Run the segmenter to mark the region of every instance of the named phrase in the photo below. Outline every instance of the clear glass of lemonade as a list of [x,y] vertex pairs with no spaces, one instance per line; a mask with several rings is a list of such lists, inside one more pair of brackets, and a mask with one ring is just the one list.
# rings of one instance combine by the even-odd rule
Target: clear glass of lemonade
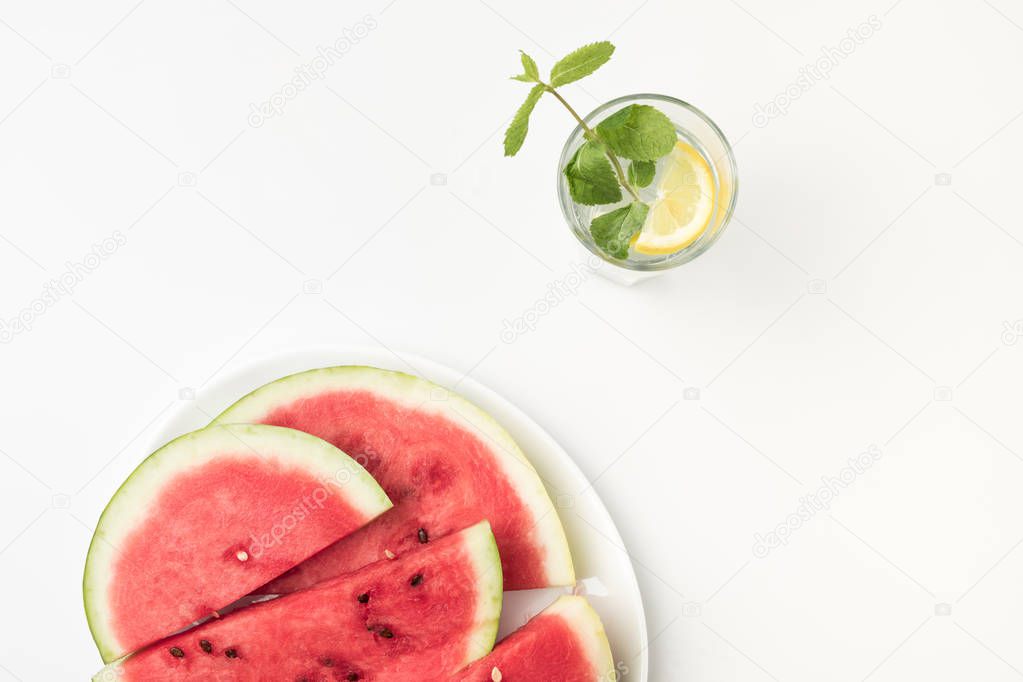
[[[639,199],[651,205],[642,234],[633,240],[625,259],[614,258],[600,249],[590,233],[590,224],[594,217],[628,204],[633,199],[626,194],[618,204],[598,206],[579,205],[572,200],[563,169],[585,140],[583,126],[577,126],[566,142],[558,166],[558,193],[563,213],[572,231],[583,246],[600,259],[598,271],[616,281],[629,284],[651,277],[688,262],[705,252],[719,237],[730,220],[736,203],[738,184],[736,164],[732,149],[721,130],[700,110],[681,100],[657,94],[634,94],[614,99],[599,107],[583,119],[590,128],[631,103],[651,105],[662,111],[674,124],[679,140],[673,152],[657,161],[656,173],[651,184],[637,189]],[[682,231],[676,229],[680,223],[687,225]]]

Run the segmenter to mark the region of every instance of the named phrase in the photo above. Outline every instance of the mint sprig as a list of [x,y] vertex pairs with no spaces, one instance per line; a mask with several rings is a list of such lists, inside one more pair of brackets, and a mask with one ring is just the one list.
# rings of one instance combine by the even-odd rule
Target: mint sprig
[[627,171],[627,175],[629,182],[638,187],[646,187],[653,181],[656,171],[656,164],[652,161],[638,161],[634,160],[629,165]]
[[633,104],[616,112],[600,122],[596,128],[598,134],[616,154],[625,158],[638,161],[650,161],[655,160],[669,153],[675,145],[677,134],[673,124],[667,116],[652,106]]
[[520,50],[521,62],[524,70],[523,74],[517,75],[512,77],[513,79],[525,82],[539,82],[539,73],[538,68],[534,60],[524,52]]
[[[621,259],[627,258],[631,238],[642,229],[650,206],[640,198],[638,189],[649,185],[655,177],[656,160],[670,153],[677,140],[676,130],[668,117],[653,106],[634,104],[625,107],[603,120],[594,128],[590,127],[555,89],[590,75],[610,60],[615,48],[609,41],[601,41],[582,46],[554,64],[546,83],[541,80],[536,62],[523,51],[519,57],[524,71],[511,79],[534,84],[505,133],[504,148],[505,156],[514,156],[521,148],[527,134],[530,116],[542,95],[548,92],[565,107],[583,130],[584,140],[563,169],[571,197],[578,204],[591,206],[619,203],[626,194],[631,200],[629,204],[594,218],[589,228],[595,243],[608,255]],[[627,173],[619,157],[629,160]]]
[[591,74],[610,59],[615,49],[614,45],[607,41],[603,41],[584,46],[574,51],[556,63],[551,70],[550,81],[551,87],[558,87],[578,80]]
[[591,224],[591,232],[597,244],[611,256],[623,259],[627,257],[631,238],[641,230],[650,206],[643,202],[637,201],[626,206],[594,218]]
[[572,199],[581,205],[597,205],[615,203],[621,200],[622,194],[620,185],[609,161],[602,143],[595,141],[586,141],[576,152],[564,169],[565,174]]
[[506,156],[514,156],[522,146],[528,131],[529,118],[538,101],[544,92],[544,85],[537,84],[530,91],[525,102],[519,108],[505,134],[504,145]]

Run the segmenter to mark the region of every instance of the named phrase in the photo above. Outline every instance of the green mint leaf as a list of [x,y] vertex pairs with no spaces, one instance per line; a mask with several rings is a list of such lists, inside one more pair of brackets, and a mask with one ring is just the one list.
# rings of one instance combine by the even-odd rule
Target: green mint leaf
[[645,203],[637,201],[626,206],[597,217],[591,223],[590,230],[595,242],[599,248],[614,258],[625,259],[628,255],[631,238],[641,230],[650,207]]
[[613,203],[621,200],[621,189],[616,176],[605,154],[604,147],[599,142],[587,141],[575,153],[564,169],[572,199],[577,203],[584,205],[595,205]]
[[616,47],[607,41],[601,41],[584,46],[574,51],[556,63],[552,69],[550,79],[551,86],[556,87],[576,81],[592,73],[609,60]]
[[524,72],[518,75],[512,76],[512,79],[524,82],[536,83],[540,83],[539,71],[535,61],[523,51],[520,50],[522,64]]
[[633,104],[616,112],[599,123],[596,128],[597,133],[618,156],[640,161],[653,161],[669,153],[677,141],[677,131],[666,115],[649,105]]
[[529,118],[536,104],[544,92],[544,86],[539,84],[531,89],[525,101],[519,108],[505,133],[504,144],[505,156],[514,156],[520,149],[526,137],[528,130]]
[[530,78],[534,82],[538,82],[540,81],[538,68],[534,60],[527,54],[523,51],[521,51],[521,61],[524,71],[524,75]]
[[653,161],[631,161],[627,170],[627,177],[630,183],[638,187],[646,187],[653,181],[657,167]]

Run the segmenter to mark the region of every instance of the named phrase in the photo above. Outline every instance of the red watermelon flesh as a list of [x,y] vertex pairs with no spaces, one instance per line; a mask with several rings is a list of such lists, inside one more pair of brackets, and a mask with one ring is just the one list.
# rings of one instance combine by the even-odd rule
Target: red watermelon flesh
[[84,583],[85,603],[90,628],[106,663],[205,618],[375,517],[391,504],[366,471],[331,444],[304,433],[271,426],[213,426],[176,439],[148,457],[119,489],[100,518],[87,559]]
[[262,593],[287,593],[356,569],[391,553],[398,555],[415,548],[425,539],[440,537],[485,518],[491,523],[501,554],[506,589],[527,589],[574,583],[574,571],[561,523],[541,480],[509,435],[485,413],[455,394],[414,376],[366,367],[336,367],[303,372],[268,384],[239,401],[215,420],[220,423],[241,422],[271,424],[305,431],[327,440],[353,456],[369,470],[394,502],[394,508],[361,530],[331,546],[263,588]]
[[488,525],[483,523],[429,544],[399,559],[377,562],[351,574],[327,581],[313,588],[254,605],[162,641],[102,671],[93,679],[123,682],[159,682],[172,680],[293,681],[376,680],[394,682],[445,679],[492,649],[501,607],[501,578],[496,546]]
[[499,644],[491,654],[479,660],[458,674],[447,678],[456,682],[605,682],[614,682],[618,679],[605,633],[599,618],[583,597],[565,595]]

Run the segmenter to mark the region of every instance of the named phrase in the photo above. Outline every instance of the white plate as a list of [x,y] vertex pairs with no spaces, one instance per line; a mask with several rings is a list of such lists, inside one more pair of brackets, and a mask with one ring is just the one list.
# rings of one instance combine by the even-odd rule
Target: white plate
[[[201,390],[194,403],[184,403],[164,422],[152,449],[183,433],[203,427],[222,410],[253,389],[288,374],[319,367],[352,364],[367,365],[413,373],[458,392],[496,418],[516,440],[549,486],[559,491],[571,491],[571,496],[557,501],[580,580],[575,592],[585,594],[604,622],[621,679],[631,682],[648,682],[647,630],[642,601],[633,567],[611,517],[580,469],[554,439],[527,415],[502,397],[460,372],[426,359],[376,348],[317,348],[278,354],[217,377]],[[504,637],[567,590],[547,589],[506,593],[499,637]]]

